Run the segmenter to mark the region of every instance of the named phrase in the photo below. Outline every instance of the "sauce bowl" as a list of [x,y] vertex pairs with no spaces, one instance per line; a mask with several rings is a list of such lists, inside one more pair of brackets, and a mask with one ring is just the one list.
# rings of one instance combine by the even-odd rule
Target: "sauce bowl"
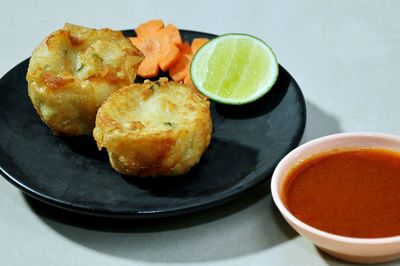
[[334,257],[351,262],[368,264],[386,262],[400,258],[400,236],[376,238],[356,238],[337,235],[319,230],[303,222],[291,214],[283,202],[281,192],[289,172],[292,168],[311,156],[328,151],[336,149],[346,149],[367,147],[370,148],[380,148],[400,152],[400,137],[393,135],[378,133],[339,133],[316,139],[306,143],[296,148],[286,155],[278,164],[273,174],[271,182],[271,192],[274,202],[285,219],[296,232],[313,242],[320,250]]

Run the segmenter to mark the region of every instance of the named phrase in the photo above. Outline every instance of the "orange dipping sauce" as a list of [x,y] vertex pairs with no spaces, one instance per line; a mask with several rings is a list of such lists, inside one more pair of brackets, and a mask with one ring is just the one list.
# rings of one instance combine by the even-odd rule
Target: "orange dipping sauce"
[[284,204],[293,215],[305,223],[320,230],[339,235],[352,237],[367,238],[387,237],[400,235],[400,153],[382,149],[368,148],[363,149],[334,151],[317,155],[303,162],[291,170],[281,192]]

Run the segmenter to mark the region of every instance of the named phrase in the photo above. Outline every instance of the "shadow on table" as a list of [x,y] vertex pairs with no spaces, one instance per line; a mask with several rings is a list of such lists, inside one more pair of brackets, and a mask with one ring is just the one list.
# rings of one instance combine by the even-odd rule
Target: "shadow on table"
[[[73,213],[49,206],[29,197],[25,197],[28,204],[48,226],[68,239],[81,245],[99,252],[136,261],[160,262],[169,263],[183,263],[213,261],[234,258],[261,252],[288,241],[297,235],[285,221],[273,203],[269,188],[269,180],[259,186],[250,190],[247,194],[237,199],[218,207],[188,215],[150,220],[119,220],[91,217]],[[327,134],[336,133],[341,131],[338,123],[334,118],[323,113],[313,104],[307,102],[308,114],[308,120],[304,137],[308,140]],[[331,263],[328,257],[326,262]]]
[[103,253],[134,260],[156,262],[181,263],[211,261],[243,256],[268,249],[296,237],[296,233],[288,226],[275,207],[272,200],[267,183],[250,190],[247,195],[222,206],[199,212],[182,216],[149,220],[123,220],[99,218],[73,213],[49,206],[30,197],[25,197],[28,204],[50,228],[69,239],[81,245]]
[[323,111],[319,109],[317,105],[309,101],[306,101],[307,117],[307,121],[305,131],[302,139],[301,144],[316,138],[332,134],[339,133],[343,132],[339,123],[331,114],[324,113]]

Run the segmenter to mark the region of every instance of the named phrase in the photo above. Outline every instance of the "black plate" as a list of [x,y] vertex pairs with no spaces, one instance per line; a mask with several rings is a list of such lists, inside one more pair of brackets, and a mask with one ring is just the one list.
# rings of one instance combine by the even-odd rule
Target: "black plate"
[[[275,166],[283,156],[298,145],[304,130],[306,118],[305,102],[301,91],[294,78],[281,66],[278,81],[269,93],[258,101],[242,106],[229,106],[212,103],[211,108],[214,127],[211,145],[198,164],[187,175],[175,178],[163,178],[144,180],[120,175],[110,167],[106,152],[97,150],[94,140],[90,137],[76,137],[62,138],[54,136],[41,120],[33,108],[27,93],[27,84],[25,79],[29,58],[8,72],[0,81],[0,167],[6,179],[30,196],[49,204],[69,210],[97,216],[136,218],[149,218],[175,215],[197,211],[221,204],[236,197],[270,177]],[[182,30],[182,38],[189,41],[193,38],[200,37],[211,38],[215,35]],[[125,31],[126,36],[132,36],[134,31]]]

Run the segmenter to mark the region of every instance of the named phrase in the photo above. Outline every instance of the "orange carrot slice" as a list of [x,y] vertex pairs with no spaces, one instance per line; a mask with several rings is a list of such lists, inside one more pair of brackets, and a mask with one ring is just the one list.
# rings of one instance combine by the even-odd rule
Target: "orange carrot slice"
[[171,24],[169,24],[169,25],[159,30],[161,40],[162,38],[164,42],[169,42],[178,45],[182,43],[182,41],[180,33],[178,29],[175,25]]
[[189,76],[188,74],[183,81],[184,84],[186,84],[194,86],[194,85],[191,78],[190,74],[189,72]]
[[176,45],[166,44],[163,48],[163,49],[159,51],[158,59],[159,67],[160,67],[162,71],[167,71],[177,60],[179,56],[180,51]]
[[163,28],[164,28],[164,24],[162,20],[151,20],[149,21],[148,21],[139,25],[135,30],[137,35],[138,36],[142,37],[152,35],[154,34]]
[[144,78],[157,77],[160,67],[162,71],[167,71],[177,61],[180,52],[177,46],[182,43],[179,31],[172,23],[165,27],[162,20],[152,20],[139,25],[135,30],[137,34],[137,37],[130,38],[131,42],[144,54],[145,58],[141,63],[138,70],[138,75]]
[[194,38],[191,47],[188,42],[182,43],[184,44],[179,45],[180,52],[179,57],[176,62],[169,70],[169,74],[171,78],[175,81],[182,81],[186,84],[192,84],[190,73],[190,67],[191,61],[194,55],[200,47],[204,45],[209,39],[203,38]]
[[175,81],[180,81],[184,80],[187,75],[190,75],[190,64],[192,55],[192,51],[190,46],[188,42],[186,42],[179,46],[180,50],[180,52],[179,57],[177,61],[169,70],[169,74],[171,78]]
[[194,55],[198,50],[199,49],[207,42],[210,40],[206,38],[194,38],[192,42],[191,47],[193,54]]

